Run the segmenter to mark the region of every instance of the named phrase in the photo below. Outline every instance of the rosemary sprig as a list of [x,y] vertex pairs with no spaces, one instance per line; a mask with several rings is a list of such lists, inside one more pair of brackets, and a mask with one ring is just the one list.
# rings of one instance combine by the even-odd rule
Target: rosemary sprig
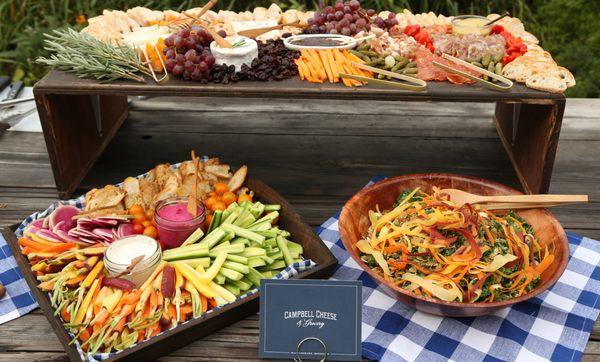
[[104,81],[110,81],[122,78],[134,80],[140,82],[146,82],[140,73],[151,76],[149,71],[133,48],[123,45],[105,42],[99,40],[88,34],[78,32],[70,28],[65,29],[55,30],[49,34],[45,34],[45,49],[53,53],[49,58],[39,57],[36,62],[54,67],[58,69],[74,73],[81,78],[93,78]]
[[242,47],[247,45],[245,39],[242,39],[238,41],[231,46],[234,48]]

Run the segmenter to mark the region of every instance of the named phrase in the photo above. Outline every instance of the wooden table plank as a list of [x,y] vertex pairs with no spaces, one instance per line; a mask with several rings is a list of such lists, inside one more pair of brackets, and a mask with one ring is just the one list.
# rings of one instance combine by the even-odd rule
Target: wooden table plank
[[152,82],[142,83],[126,80],[120,80],[109,83],[103,83],[90,79],[79,78],[69,73],[54,70],[49,73],[34,86],[35,94],[91,94],[130,95],[158,95],[175,94],[182,96],[240,97],[245,98],[253,97],[306,99],[315,98],[366,100],[415,100],[485,102],[506,101],[520,101],[549,104],[556,100],[564,99],[564,95],[539,91],[517,84],[507,92],[493,91],[476,84],[459,86],[444,82],[429,82],[427,92],[413,92],[372,85],[368,87],[346,87],[342,85],[327,82],[321,84],[305,82],[296,77],[277,82],[253,82],[245,81],[227,84],[205,84],[190,82],[174,77],[159,85]]

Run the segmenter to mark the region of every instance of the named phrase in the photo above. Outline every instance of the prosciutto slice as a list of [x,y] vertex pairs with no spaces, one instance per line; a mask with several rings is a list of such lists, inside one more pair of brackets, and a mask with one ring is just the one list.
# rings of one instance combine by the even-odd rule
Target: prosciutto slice
[[432,62],[435,61],[437,62],[479,77],[479,73],[473,71],[461,65],[449,61],[435,54],[434,54],[423,48],[419,50],[415,53],[418,72],[418,76],[421,80],[428,81],[445,81],[447,80],[454,84],[469,84],[475,82],[457,74],[449,73],[440,68],[436,67]]

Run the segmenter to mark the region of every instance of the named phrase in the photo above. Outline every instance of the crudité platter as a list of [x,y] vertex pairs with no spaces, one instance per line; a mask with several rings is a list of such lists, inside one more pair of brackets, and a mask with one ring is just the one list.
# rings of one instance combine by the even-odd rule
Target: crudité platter
[[105,10],[103,14],[89,19],[89,25],[79,32],[71,29],[50,32],[45,46],[51,55],[37,61],[64,71],[73,72],[79,77],[97,79],[104,82],[122,79],[135,82],[165,84],[172,78],[207,84],[230,84],[239,82],[278,81],[294,78],[307,83],[339,83],[351,88],[366,86],[416,92],[427,90],[427,82],[447,82],[453,85],[473,85],[497,91],[509,91],[515,81],[533,89],[560,94],[575,84],[575,79],[567,69],[556,64],[550,53],[542,49],[537,38],[526,30],[518,18],[507,16],[491,24],[500,15],[448,17],[431,13],[414,14],[407,10],[397,13],[362,8],[359,0],[343,1],[339,0],[314,11],[282,10],[276,4],[238,13],[225,10],[211,10],[217,1],[211,1],[204,6],[180,12],[139,7],[122,10]]
[[193,153],[193,160],[173,165],[163,164],[138,177],[128,177],[120,184],[91,190],[79,198],[55,204],[43,212],[31,215],[13,232],[6,235],[19,266],[33,293],[72,360],[145,359],[146,353],[156,356],[162,355],[257,311],[258,286],[263,278],[289,278],[328,277],[337,262],[326,246],[279,195],[261,182],[247,177],[248,167],[242,166],[234,173],[217,158],[199,160]]

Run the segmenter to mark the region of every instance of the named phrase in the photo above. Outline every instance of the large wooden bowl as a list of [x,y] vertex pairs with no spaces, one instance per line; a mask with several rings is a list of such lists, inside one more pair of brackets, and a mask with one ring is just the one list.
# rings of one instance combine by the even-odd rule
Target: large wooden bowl
[[454,188],[481,195],[500,195],[523,194],[514,189],[488,180],[450,174],[412,174],[386,179],[362,190],[351,198],[344,206],[339,221],[340,236],[345,247],[355,261],[376,281],[383,286],[386,291],[408,305],[422,311],[438,315],[457,317],[470,317],[491,314],[498,310],[533,297],[546,290],[556,282],[566,268],[569,252],[568,242],[565,232],[554,216],[545,209],[535,209],[520,211],[516,213],[531,224],[542,245],[555,244],[555,261],[541,276],[541,281],[536,288],[529,293],[514,299],[488,303],[472,303],[450,302],[420,296],[392,284],[373,271],[361,260],[359,251],[355,245],[365,234],[369,226],[368,211],[379,205],[381,210],[390,210],[400,192],[418,187],[429,193],[434,185],[443,188]]

